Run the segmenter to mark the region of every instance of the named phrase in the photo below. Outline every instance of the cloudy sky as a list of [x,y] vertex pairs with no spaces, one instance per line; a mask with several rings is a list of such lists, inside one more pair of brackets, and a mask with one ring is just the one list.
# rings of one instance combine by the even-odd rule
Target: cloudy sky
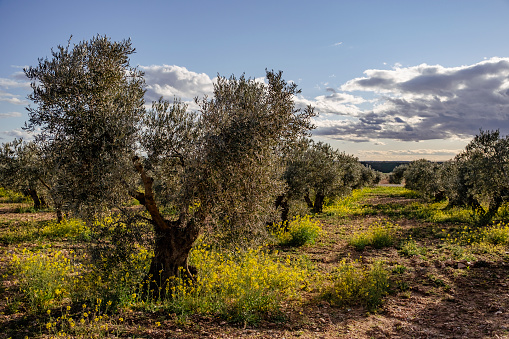
[[282,70],[286,80],[296,82],[303,93],[295,99],[299,106],[314,105],[319,113],[315,121],[314,139],[331,143],[334,147],[365,160],[412,160],[416,159],[445,160],[454,157],[479,130],[499,129],[504,135],[509,133],[509,1],[505,0],[349,1],[300,1],[296,0],[218,1],[160,1],[98,0],[82,1],[0,0],[0,143],[26,134],[21,128],[27,119],[26,109],[30,87],[23,73],[23,67],[37,64],[37,60],[51,55],[51,48],[66,44],[72,34],[71,43],[89,39],[97,34],[106,35],[115,41],[130,37],[137,51],[130,61],[145,72],[148,102],[162,96],[171,100],[175,95],[185,100],[211,93],[214,79],[219,74],[224,76],[245,74],[253,78],[263,77],[266,69]]

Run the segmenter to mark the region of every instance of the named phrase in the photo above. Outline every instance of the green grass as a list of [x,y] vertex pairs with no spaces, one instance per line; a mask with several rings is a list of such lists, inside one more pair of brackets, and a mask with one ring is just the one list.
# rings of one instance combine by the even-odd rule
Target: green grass
[[32,201],[27,197],[20,193],[5,189],[1,187],[0,188],[0,202],[7,203],[19,203]]
[[56,239],[89,240],[90,238],[90,232],[86,227],[84,223],[76,219],[64,220],[60,223],[53,221],[40,221],[18,222],[10,222],[4,223],[4,227],[0,232],[0,242],[7,244],[13,244],[39,240],[46,239]]
[[287,223],[280,223],[272,225],[269,230],[277,240],[280,245],[298,247],[310,244],[314,244],[318,237],[323,234],[323,231],[319,221],[311,219],[309,215],[303,217],[299,216],[295,217]]
[[398,226],[389,221],[384,221],[380,222],[377,222],[373,224],[366,230],[354,233],[347,242],[357,250],[363,250],[366,246],[370,246],[377,249],[393,246],[395,239],[395,233]]
[[329,284],[323,291],[323,298],[329,301],[335,305],[343,307],[361,304],[372,310],[380,305],[384,296],[389,292],[389,274],[387,270],[381,262],[377,262],[370,266],[357,266],[353,263],[349,263],[343,260],[331,275]]

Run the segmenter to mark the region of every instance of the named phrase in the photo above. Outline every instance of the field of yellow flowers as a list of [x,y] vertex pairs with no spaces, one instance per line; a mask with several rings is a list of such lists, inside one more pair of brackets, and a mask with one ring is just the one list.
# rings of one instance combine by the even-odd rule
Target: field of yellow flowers
[[[150,248],[139,245],[130,247],[122,261],[114,264],[105,257],[98,258],[90,250],[93,236],[83,221],[72,219],[57,223],[52,219],[52,211],[32,211],[22,196],[0,189],[0,338],[342,338],[419,338],[423,337],[472,338],[493,338],[509,336],[509,227],[506,218],[509,214],[502,208],[496,221],[490,225],[478,225],[469,210],[448,207],[446,202],[425,203],[415,192],[399,187],[374,187],[355,191],[345,199],[329,202],[323,214],[297,216],[287,224],[275,224],[268,228],[270,236],[265,244],[256,248],[219,250],[203,238],[197,241],[188,261],[197,271],[192,280],[184,273],[154,293],[147,273],[152,255]],[[106,225],[113,220],[100,220]]]

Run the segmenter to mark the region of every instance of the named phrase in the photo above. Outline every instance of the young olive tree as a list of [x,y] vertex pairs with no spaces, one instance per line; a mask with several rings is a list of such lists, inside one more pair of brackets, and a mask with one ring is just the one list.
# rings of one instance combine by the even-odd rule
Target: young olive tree
[[408,164],[401,164],[394,168],[392,172],[389,175],[389,176],[388,180],[390,184],[401,184],[404,178],[404,173],[408,167]]
[[[73,213],[81,212],[90,218],[121,204],[132,197],[138,200],[148,213],[153,228],[154,254],[149,273],[163,284],[187,265],[188,254],[200,233],[219,231],[226,240],[252,237],[262,232],[276,196],[282,192],[280,154],[311,128],[310,119],[314,114],[312,107],[301,110],[295,108],[293,97],[299,92],[295,85],[284,82],[281,72],[266,71],[267,84],[250,79],[218,76],[213,97],[195,101],[200,107],[199,112],[191,112],[178,99],[171,103],[160,98],[148,112],[143,108],[144,82],[141,72],[129,65],[129,55],[134,52],[130,41],[112,42],[107,38],[99,36],[72,47],[58,47],[51,60],[39,60],[39,66],[25,70],[34,91],[30,98],[38,107],[29,109],[30,121],[28,128],[40,127],[42,132],[38,139],[47,144],[46,151],[54,154],[59,171],[58,187],[64,198],[66,208]],[[174,213],[164,214],[170,208]]]
[[59,46],[56,50],[52,50],[52,59],[39,59],[38,66],[25,69],[25,74],[31,81],[32,93],[27,97],[36,105],[27,107],[29,114],[29,122],[25,128],[33,130],[39,126],[41,131],[37,136],[36,140],[48,162],[57,174],[54,181],[54,190],[63,202],[63,208],[66,212],[91,217],[98,215],[106,208],[116,207],[127,199],[124,183],[136,185],[133,175],[132,158],[137,150],[138,131],[144,112],[144,82],[141,72],[130,66],[128,56],[134,52],[130,41],[112,42],[106,37],[97,36],[91,40],[79,43],[72,48]]
[[41,143],[32,142],[25,142],[20,139],[16,139],[12,142],[3,144],[0,150],[0,182],[7,188],[21,192],[29,197],[33,200],[35,209],[50,207],[54,209],[58,223],[63,221],[62,198],[55,186],[55,182],[58,178],[57,168],[53,166],[54,164],[51,154],[45,153]]

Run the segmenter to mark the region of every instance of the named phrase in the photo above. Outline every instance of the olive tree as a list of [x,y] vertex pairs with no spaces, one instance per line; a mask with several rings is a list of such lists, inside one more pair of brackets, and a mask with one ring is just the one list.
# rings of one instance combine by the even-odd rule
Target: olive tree
[[45,196],[47,196],[47,185],[45,181],[45,172],[40,153],[35,143],[31,142],[25,142],[20,139],[15,139],[14,141],[2,144],[0,151],[0,182],[2,187],[25,194],[33,200],[35,210],[36,209],[47,207],[47,202]]
[[457,176],[454,182],[454,187],[461,198],[461,202],[469,206],[475,211],[479,211],[485,215],[486,220],[491,219],[497,212],[501,205],[509,199],[509,136],[501,137],[499,131],[481,131],[467,146],[463,152],[456,156],[455,161],[455,172]]
[[[311,128],[310,119],[314,114],[312,107],[302,110],[296,109],[292,98],[299,92],[295,84],[284,82],[281,72],[266,71],[266,84],[247,78],[217,77],[212,98],[196,99],[200,110],[192,112],[178,100],[171,102],[162,99],[153,103],[151,111],[144,108],[144,82],[142,73],[129,65],[129,57],[134,51],[130,41],[113,42],[106,37],[97,37],[71,47],[59,46],[50,59],[40,59],[38,67],[31,67],[24,71],[32,81],[33,92],[29,97],[37,106],[29,108],[30,120],[27,128],[42,128],[38,141],[46,144],[45,151],[54,155],[60,178],[56,183],[65,201],[65,208],[72,213],[79,213],[90,218],[117,207],[131,198],[137,199],[147,212],[153,229],[154,253],[149,273],[163,283],[187,266],[188,254],[200,233],[218,231],[227,239],[253,236],[263,231],[275,198],[282,190],[280,153]],[[175,213],[165,214],[169,208]]]
[[404,171],[405,187],[420,192],[425,199],[432,200],[441,200],[444,196],[443,194],[444,190],[440,178],[440,164],[423,159],[412,161]]
[[376,173],[372,170],[364,166],[354,157],[334,149],[328,144],[321,142],[316,143],[309,139],[301,141],[300,147],[296,147],[287,160],[284,178],[288,186],[287,197],[289,200],[303,197],[309,207],[316,213],[322,213],[325,198],[333,198],[342,196],[350,193],[352,189],[359,188],[375,182],[377,178]]
[[404,173],[408,167],[408,164],[403,164],[396,166],[390,174],[388,180],[390,184],[401,184],[404,178]]

